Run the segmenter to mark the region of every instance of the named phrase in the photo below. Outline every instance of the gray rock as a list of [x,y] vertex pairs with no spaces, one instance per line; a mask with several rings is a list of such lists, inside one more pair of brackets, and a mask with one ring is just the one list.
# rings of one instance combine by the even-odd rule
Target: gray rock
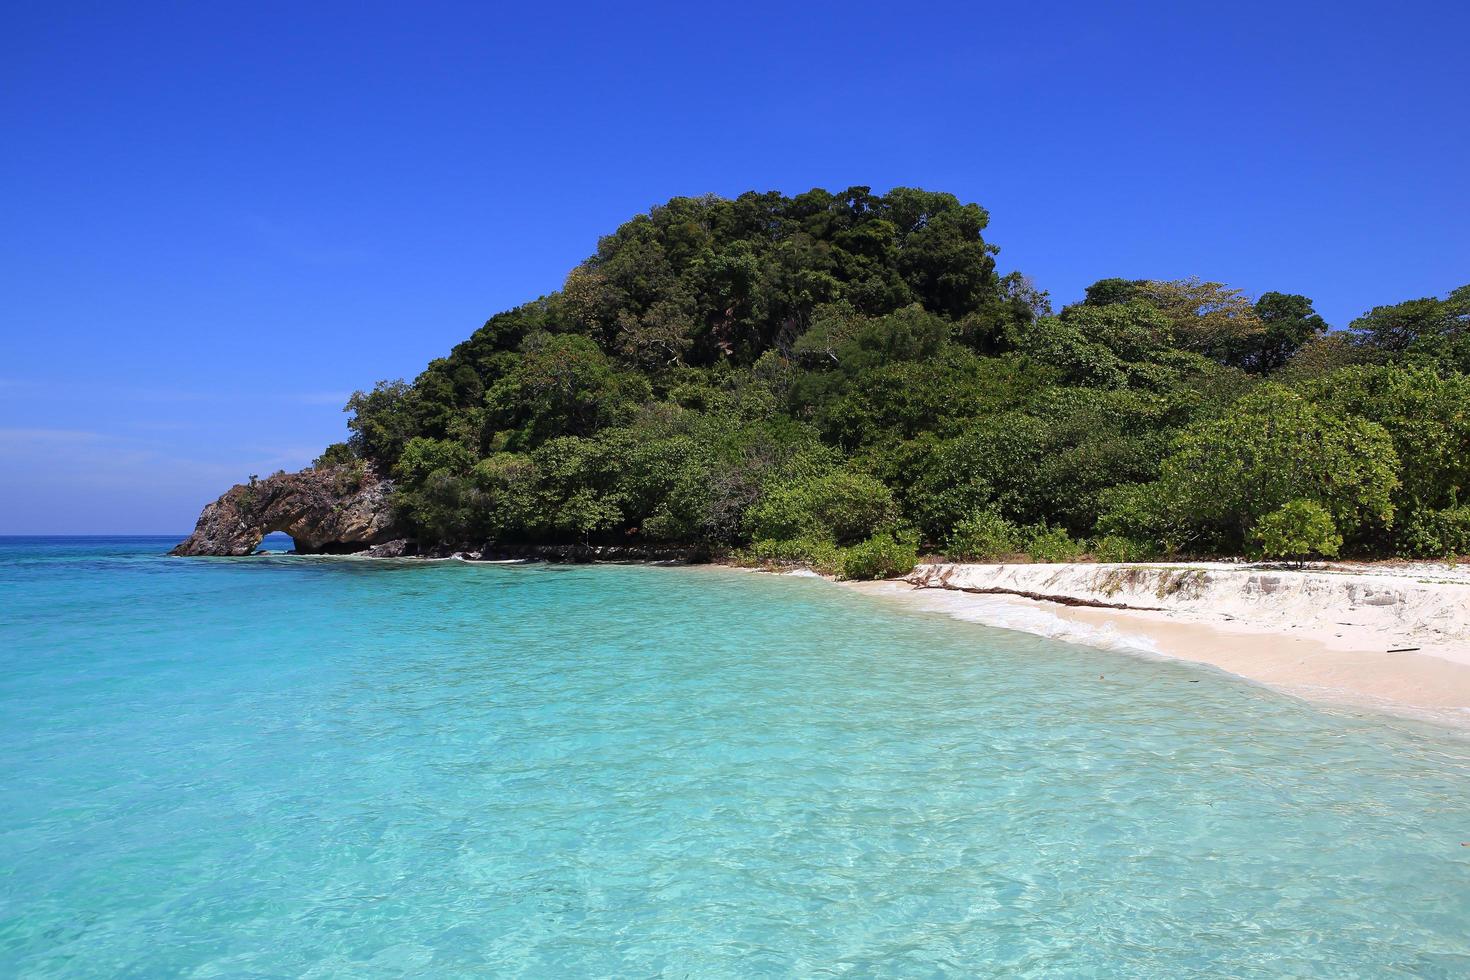
[[371,467],[340,466],[284,473],[238,485],[204,508],[192,534],[169,553],[182,556],[239,556],[252,554],[268,532],[283,531],[294,539],[297,551],[308,553],[338,553],[358,551],[406,537],[391,505],[392,481],[380,478]]
[[405,538],[397,538],[373,546],[362,552],[366,556],[376,558],[399,558],[412,554],[414,549],[412,540]]

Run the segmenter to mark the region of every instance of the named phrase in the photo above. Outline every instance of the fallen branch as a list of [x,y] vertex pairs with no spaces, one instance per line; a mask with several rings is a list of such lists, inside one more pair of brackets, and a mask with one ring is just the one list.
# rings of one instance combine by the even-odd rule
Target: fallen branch
[[1037,601],[1049,602],[1066,606],[1099,608],[1135,611],[1167,611],[1162,607],[1153,607],[1110,602],[1065,595],[1046,594],[1037,592],[996,587],[970,587],[953,585],[942,580],[936,583],[928,579],[905,579],[916,589],[936,589],[974,594],[991,594],[1017,596]]

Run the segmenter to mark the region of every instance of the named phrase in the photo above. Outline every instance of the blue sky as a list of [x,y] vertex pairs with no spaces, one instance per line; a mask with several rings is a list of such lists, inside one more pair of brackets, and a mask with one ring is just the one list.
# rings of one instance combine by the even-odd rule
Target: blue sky
[[1470,6],[1459,3],[600,4],[150,3],[6,4],[0,16],[0,186],[5,189],[0,255],[0,533],[187,531],[202,504],[249,474],[298,467],[345,432],[341,404],[353,389],[416,372],[496,311],[549,291],[622,219],[676,194],[907,185],[950,191],[989,208],[1002,269],[1022,269],[1063,303],[1101,276],[1206,277],[1247,289],[1305,292],[1337,326],[1375,304],[1442,292],[1470,281],[1470,59]]

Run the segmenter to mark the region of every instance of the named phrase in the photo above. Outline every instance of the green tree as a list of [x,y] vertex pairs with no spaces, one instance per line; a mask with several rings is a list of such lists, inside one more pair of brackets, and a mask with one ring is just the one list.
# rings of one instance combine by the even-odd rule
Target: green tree
[[416,401],[410,386],[402,380],[378,382],[370,392],[355,391],[343,410],[354,414],[347,424],[351,432],[348,444],[357,455],[389,468],[395,463],[405,444],[419,432],[418,420],[415,413]]
[[416,436],[408,441],[395,468],[395,475],[409,484],[419,483],[431,473],[437,470],[447,470],[457,475],[467,472],[475,463],[474,455],[461,444],[449,440],[435,439]]
[[1309,556],[1336,557],[1343,541],[1330,514],[1324,507],[1312,500],[1294,499],[1262,518],[1253,529],[1252,536],[1264,556],[1295,559],[1301,567]]
[[1397,553],[1409,557],[1438,558],[1453,558],[1470,556],[1470,505],[1461,505],[1440,510],[1421,508],[1412,513],[1404,521],[1396,537]]
[[1094,307],[1102,307],[1114,304],[1126,303],[1136,298],[1145,280],[1130,280],[1114,277],[1096,281],[1085,289],[1084,305]]
[[617,371],[608,356],[589,338],[580,335],[531,334],[522,344],[522,355],[511,371],[492,386],[485,396],[490,422],[496,430],[508,432],[510,448],[518,448],[563,435],[585,436],[603,427],[626,419],[653,394],[645,377]]
[[1389,435],[1381,426],[1357,417],[1330,414],[1290,389],[1268,385],[1239,400],[1222,418],[1193,425],[1179,436],[1173,453],[1162,463],[1160,485],[1151,493],[1168,532],[1184,534],[1183,545],[1240,553],[1255,522],[1295,498],[1318,499],[1345,535],[1361,535],[1393,521],[1392,494],[1399,484],[1399,462]]
[[1470,496],[1470,376],[1458,374],[1444,375],[1423,367],[1377,366],[1354,366],[1313,381],[1302,388],[1306,397],[1326,411],[1339,416],[1355,416],[1380,425],[1391,437],[1401,465],[1401,479],[1394,503],[1404,510],[1451,507]]
[[1266,292],[1256,302],[1253,309],[1263,328],[1260,332],[1247,335],[1228,349],[1225,358],[1228,363],[1254,373],[1264,374],[1280,370],[1303,348],[1326,332],[1328,324],[1314,311],[1311,299],[1301,295]]
[[859,580],[871,580],[898,577],[911,572],[918,563],[917,542],[913,538],[884,532],[842,550],[837,559],[837,573],[840,578]]
[[1266,305],[1254,304],[1240,291],[1216,282],[1208,282],[1192,277],[1179,280],[1129,280],[1116,278],[1100,280],[1087,288],[1084,302],[1063,310],[1063,319],[1091,320],[1101,313],[1115,307],[1147,308],[1155,313],[1162,321],[1149,324],[1148,334],[1155,345],[1164,344],[1230,363],[1238,361],[1243,352],[1256,351],[1267,345],[1264,336],[1267,328],[1260,314],[1276,310],[1279,304],[1274,298],[1266,301]]
[[1273,375],[1273,379],[1285,384],[1297,384],[1324,377],[1342,369],[1364,363],[1367,353],[1344,332],[1332,332],[1320,336],[1307,342]]
[[348,465],[361,465],[361,460],[351,446],[346,442],[338,442],[329,445],[312,463],[313,468],[320,469]]
[[1085,555],[1087,550],[1084,542],[1072,538],[1063,528],[1047,526],[1043,524],[1030,532],[1025,543],[1025,551],[1035,562],[1056,563],[1076,561]]
[[951,561],[970,562],[987,562],[1017,553],[1021,550],[1020,531],[1015,525],[993,510],[984,508],[958,522],[950,533],[945,544],[945,554]]
[[1370,310],[1349,332],[1329,333],[1305,296],[1271,291],[1252,303],[1239,290],[1204,280],[1105,279],[1053,316],[1049,297],[1019,272],[997,276],[985,209],[946,194],[901,187],[882,194],[861,185],[840,190],[674,198],[622,224],[568,275],[561,290],[495,315],[409,382],[384,382],[348,401],[350,437],[321,456],[345,493],[372,469],[395,480],[394,502],[424,543],[665,541],[733,549],[841,573],[843,560],[896,552],[895,528],[918,527],[924,545],[975,558],[1031,543],[1040,555],[1073,555],[1087,539],[1098,554],[1125,558],[1160,553],[1241,553],[1263,520],[1294,500],[1313,500],[1327,512],[1355,554],[1448,554],[1463,546],[1470,463],[1470,288]]
[[751,510],[748,521],[751,537],[776,540],[816,537],[843,543],[867,537],[892,523],[898,514],[890,489],[869,475],[843,470],[832,470],[817,475],[775,483],[766,490],[760,502]]
[[[1451,291],[1444,299],[1426,297],[1374,308],[1351,323],[1349,329],[1359,344],[1375,352],[1391,357],[1417,352],[1431,356],[1461,353],[1463,340],[1470,331],[1470,284]],[[1470,370],[1470,362],[1460,361],[1453,366],[1460,371]]]
[[482,510],[483,530],[487,541],[523,540],[532,535],[550,533],[545,514],[547,508],[540,489],[540,475],[534,460],[525,454],[496,453],[477,462],[470,475]]
[[584,544],[589,543],[593,533],[617,527],[623,516],[621,510],[614,501],[606,497],[601,497],[589,491],[584,490],[578,492],[561,504],[556,517],[556,529],[576,534]]

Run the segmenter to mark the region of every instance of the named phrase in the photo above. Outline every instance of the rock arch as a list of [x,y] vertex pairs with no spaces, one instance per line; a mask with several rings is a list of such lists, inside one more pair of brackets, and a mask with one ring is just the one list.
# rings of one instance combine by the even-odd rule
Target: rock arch
[[350,553],[405,536],[391,505],[392,481],[380,478],[371,467],[339,466],[276,475],[236,486],[205,507],[192,534],[169,553],[182,556],[237,556],[253,554],[266,534],[281,530],[292,537],[298,551],[306,553]]

